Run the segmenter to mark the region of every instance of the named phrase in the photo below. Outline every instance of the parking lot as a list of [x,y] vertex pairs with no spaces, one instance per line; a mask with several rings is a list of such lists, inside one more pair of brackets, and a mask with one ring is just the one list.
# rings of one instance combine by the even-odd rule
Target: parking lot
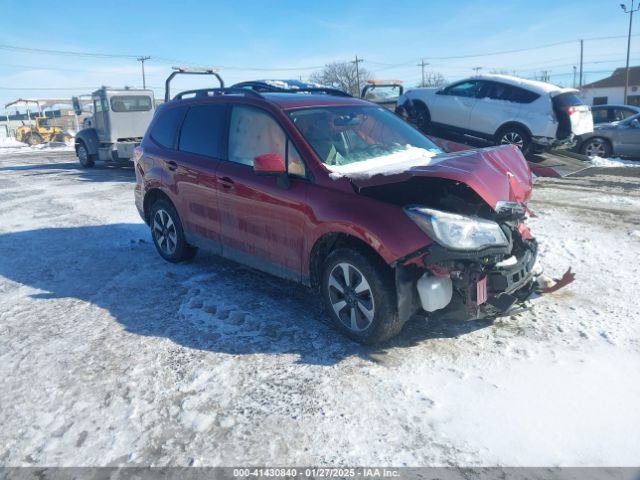
[[640,308],[637,301],[640,284],[640,168],[593,168],[564,179],[537,178],[531,208],[538,215],[529,222],[541,245],[541,263],[549,275],[559,277],[570,265],[578,278],[566,289],[533,302],[533,308],[493,322],[436,317],[430,321],[415,319],[396,339],[378,348],[361,347],[334,331],[322,310],[316,294],[298,286],[212,256],[200,255],[190,264],[169,265],[159,257],[133,203],[133,169],[100,167],[82,170],[72,152],[42,151],[0,155],[0,428],[0,459],[3,465],[323,465],[634,465],[640,457],[640,382]]

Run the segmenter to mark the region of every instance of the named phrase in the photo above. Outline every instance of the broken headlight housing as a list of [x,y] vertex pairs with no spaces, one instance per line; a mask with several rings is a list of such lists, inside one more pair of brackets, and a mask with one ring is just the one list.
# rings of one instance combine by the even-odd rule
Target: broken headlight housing
[[509,241],[500,227],[496,222],[436,210],[417,206],[405,207],[405,211],[418,227],[443,247],[455,250],[477,250],[487,247],[505,247],[509,245]]

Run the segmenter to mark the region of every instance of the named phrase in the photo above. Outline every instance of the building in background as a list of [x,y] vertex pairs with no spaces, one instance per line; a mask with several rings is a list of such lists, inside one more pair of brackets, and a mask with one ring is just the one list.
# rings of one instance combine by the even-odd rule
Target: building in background
[[[619,104],[624,104],[624,93],[626,74],[626,68],[622,67],[617,69],[608,77],[582,86],[581,96],[586,103],[590,105]],[[627,104],[631,105],[640,106],[640,66],[629,67],[629,86],[627,94]]]

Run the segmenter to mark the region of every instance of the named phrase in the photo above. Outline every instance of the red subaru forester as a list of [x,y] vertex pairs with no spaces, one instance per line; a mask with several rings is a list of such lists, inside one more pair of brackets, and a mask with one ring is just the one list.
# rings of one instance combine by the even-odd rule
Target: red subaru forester
[[320,289],[328,311],[338,328],[357,341],[370,344],[395,336],[411,315],[464,305],[469,316],[495,316],[528,297],[536,287],[533,271],[537,244],[523,223],[532,183],[531,173],[520,151],[512,145],[447,154],[415,128],[389,111],[367,101],[321,89],[273,92],[218,88],[187,92],[160,106],[134,156],[136,177],[135,201],[142,218],[149,225],[158,253],[171,263],[191,259],[199,247],[252,267]]

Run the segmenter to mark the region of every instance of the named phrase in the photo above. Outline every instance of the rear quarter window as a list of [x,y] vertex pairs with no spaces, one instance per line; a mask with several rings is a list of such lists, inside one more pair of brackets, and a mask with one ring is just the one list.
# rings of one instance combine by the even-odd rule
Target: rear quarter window
[[190,108],[182,125],[179,143],[179,150],[190,153],[212,157],[219,157],[221,154],[221,148],[224,129],[226,120],[226,105],[217,104],[219,105],[198,105]]
[[555,106],[560,108],[574,106],[580,106],[586,104],[574,93],[564,93],[553,97],[553,102]]
[[512,89],[511,97],[513,101],[518,103],[527,104],[531,103],[540,98],[539,94],[523,88],[517,87],[511,87]]
[[178,130],[187,110],[187,107],[177,107],[159,111],[158,117],[153,126],[150,135],[153,140],[162,147],[174,149],[176,144]]

